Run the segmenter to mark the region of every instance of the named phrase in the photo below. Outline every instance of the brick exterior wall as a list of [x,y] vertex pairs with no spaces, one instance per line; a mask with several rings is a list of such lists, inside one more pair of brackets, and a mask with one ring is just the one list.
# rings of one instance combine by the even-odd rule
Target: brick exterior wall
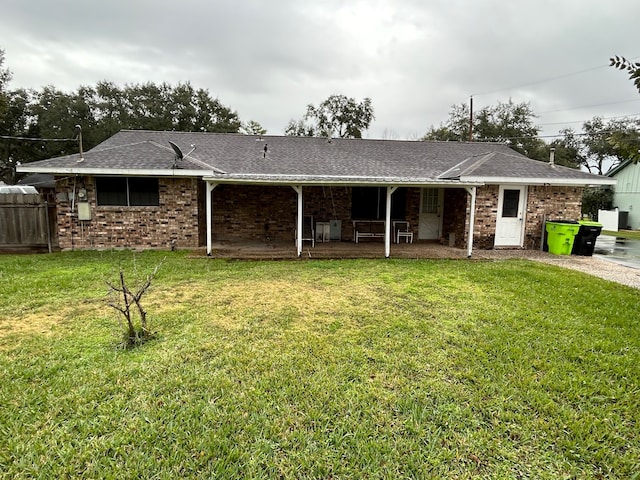
[[[71,249],[132,248],[170,248],[173,239],[177,248],[193,248],[202,244],[199,226],[204,220],[204,215],[200,213],[198,194],[202,187],[197,179],[174,178],[159,178],[159,206],[128,207],[110,206],[100,206],[96,205],[95,181],[93,177],[76,177],[78,178],[59,179],[56,183],[57,220],[60,248],[64,250]],[[77,217],[77,204],[73,213],[70,197],[74,189],[74,179],[77,192],[81,187],[86,189],[91,211],[91,220],[79,221]]]
[[583,187],[566,187],[532,186],[528,190],[527,212],[526,221],[524,247],[528,249],[539,249],[542,239],[543,222],[546,220],[577,220],[581,218]]
[[[76,190],[86,188],[91,209],[91,220],[82,222],[77,219],[77,210],[72,214],[69,196],[74,187],[74,178],[58,179],[56,186],[57,219],[60,248],[65,249],[104,248],[170,248],[173,239],[177,248],[194,248],[206,243],[205,183],[199,179],[159,178],[160,205],[151,207],[96,206],[95,182],[93,177],[76,177]],[[297,217],[297,193],[289,186],[262,186],[220,185],[212,191],[213,229],[213,241],[265,242],[294,241]],[[532,186],[528,188],[524,248],[540,249],[543,219],[579,219],[581,210],[582,187]],[[338,219],[342,221],[341,241],[353,241],[353,231],[351,219],[352,188],[348,187],[303,187],[304,215],[313,215],[315,223]],[[447,245],[452,234],[455,238],[455,247],[466,248],[470,197],[463,188],[444,188],[442,241]],[[499,189],[498,185],[488,185],[477,189],[474,235],[474,248],[490,249],[494,247]],[[406,188],[406,218],[410,223],[414,232],[414,241],[418,241],[420,188]]]
[[[524,242],[523,247],[527,249],[539,249],[542,239],[542,231],[544,219],[569,219],[576,220],[580,218],[581,212],[582,187],[572,187],[530,186],[527,190],[527,200]],[[446,188],[444,192],[443,235],[443,241],[447,244],[451,233],[455,235],[455,246],[459,248],[466,248],[469,229],[468,222],[470,203],[470,196],[463,188]],[[487,249],[494,248],[496,225],[498,209],[499,185],[488,185],[483,187],[478,187],[476,197],[476,207],[474,227],[474,248]],[[419,188],[418,193],[415,211],[419,210]],[[411,223],[418,225],[417,219]]]
[[462,248],[466,247],[467,229],[467,220],[469,212],[468,194],[464,189],[458,188],[446,188],[444,192],[443,229],[442,237],[445,244],[449,245],[450,238],[454,238],[454,246]]
[[[476,207],[474,229],[474,247],[482,249],[490,249],[494,246],[496,223],[498,209],[499,185],[489,185],[482,187],[478,187],[476,195]],[[463,245],[466,245],[469,229],[466,227],[466,233]],[[467,202],[470,203],[470,197]]]
[[[276,241],[294,241],[297,218],[297,193],[291,186],[253,186],[219,185],[212,192],[213,241],[253,241],[257,242]],[[303,210],[305,215],[312,215],[314,222],[325,222],[335,219],[342,220],[342,240],[350,240],[353,235],[351,219],[351,187],[322,187],[308,186],[303,188]]]
[[[543,219],[561,219],[578,220],[581,215],[582,187],[538,186],[529,186],[527,190],[527,200],[524,239],[524,249],[539,249],[542,239]],[[474,231],[474,248],[489,249],[494,247],[499,190],[499,185],[490,185],[478,188],[476,199],[476,211]],[[456,240],[457,246],[464,246]]]

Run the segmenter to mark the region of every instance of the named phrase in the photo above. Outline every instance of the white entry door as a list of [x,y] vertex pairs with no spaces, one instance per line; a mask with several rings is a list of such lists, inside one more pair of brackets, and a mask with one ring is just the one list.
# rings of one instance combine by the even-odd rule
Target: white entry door
[[419,239],[429,239],[431,240],[440,238],[442,230],[442,216],[443,208],[444,190],[437,188],[422,188],[421,195],[418,236]]
[[526,186],[500,186],[499,193],[495,240],[495,246],[523,247],[524,230],[526,209]]

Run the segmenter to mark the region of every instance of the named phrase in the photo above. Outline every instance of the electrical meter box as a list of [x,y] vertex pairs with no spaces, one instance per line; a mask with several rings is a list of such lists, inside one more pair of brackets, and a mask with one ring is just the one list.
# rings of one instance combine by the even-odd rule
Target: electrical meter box
[[90,221],[91,219],[91,210],[89,202],[79,202],[77,203],[78,213],[78,220],[83,221]]

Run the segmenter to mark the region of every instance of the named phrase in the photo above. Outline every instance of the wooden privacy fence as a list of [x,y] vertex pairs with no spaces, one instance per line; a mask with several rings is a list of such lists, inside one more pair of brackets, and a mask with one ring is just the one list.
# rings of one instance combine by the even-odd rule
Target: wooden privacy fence
[[11,194],[0,194],[0,250],[26,250],[38,248],[47,248],[51,253],[55,231],[51,222],[55,220],[55,215],[51,216],[55,211],[55,207],[49,205],[37,194],[25,194],[13,193]]

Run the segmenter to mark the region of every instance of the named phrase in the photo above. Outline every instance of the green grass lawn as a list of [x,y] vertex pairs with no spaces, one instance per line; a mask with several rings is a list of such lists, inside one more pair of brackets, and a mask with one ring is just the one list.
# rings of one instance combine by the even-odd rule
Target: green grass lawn
[[603,230],[601,234],[606,235],[615,236],[620,238],[635,239],[640,239],[640,231],[634,230],[627,230],[613,231]]
[[[390,260],[249,262],[189,258],[186,253],[77,252],[47,255],[0,256],[0,475],[4,478],[543,478],[637,478],[640,471],[640,291],[575,272],[524,260],[495,262]],[[147,273],[168,255],[144,301],[158,338],[133,350],[120,349],[117,313],[106,305],[106,283],[122,267],[128,275]]]

